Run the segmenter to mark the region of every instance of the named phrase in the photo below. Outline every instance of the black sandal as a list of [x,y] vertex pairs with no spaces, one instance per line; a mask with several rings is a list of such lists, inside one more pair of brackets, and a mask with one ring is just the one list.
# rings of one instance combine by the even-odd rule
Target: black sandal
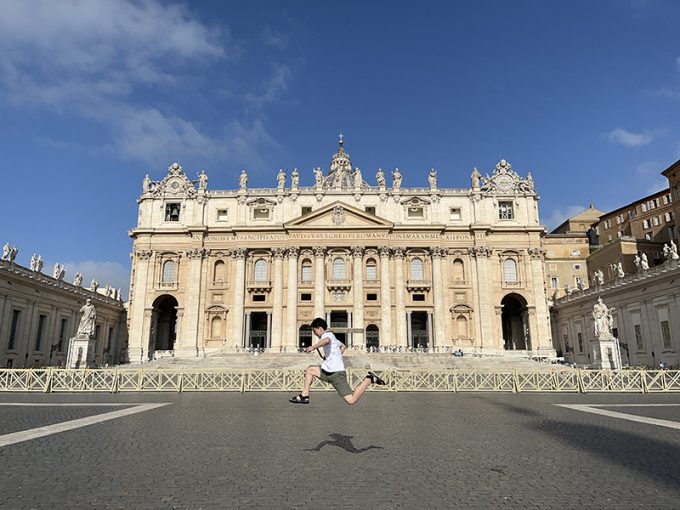
[[381,378],[371,371],[369,371],[367,376],[371,381],[373,384],[382,385],[386,385],[386,382]]
[[289,402],[297,404],[309,404],[309,396],[305,396],[301,394],[298,395],[289,399]]

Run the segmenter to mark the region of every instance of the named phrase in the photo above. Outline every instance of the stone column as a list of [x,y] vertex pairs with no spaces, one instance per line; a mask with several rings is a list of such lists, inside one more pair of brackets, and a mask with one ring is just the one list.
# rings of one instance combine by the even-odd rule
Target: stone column
[[250,345],[251,319],[251,312],[245,312],[244,317],[245,315],[245,329],[243,339],[240,346],[247,349]]
[[434,305],[434,338],[433,347],[437,347],[446,345],[445,321],[446,321],[445,303],[444,275],[442,265],[442,258],[446,258],[446,251],[439,247],[434,247],[431,252],[432,260],[432,267],[433,273],[432,278]]
[[406,326],[407,328],[407,337],[406,341],[407,343],[407,347],[412,347],[412,323],[411,319],[412,319],[410,310],[407,314]]
[[428,333],[430,337],[429,339],[428,346],[429,352],[433,349],[435,341],[434,337],[433,318],[433,313],[431,312],[427,312],[427,325]]
[[486,247],[472,247],[469,252],[475,261],[476,284],[475,287],[477,295],[477,318],[479,344],[480,348],[499,349],[503,350],[502,338],[495,338],[494,330],[498,325],[493,312],[493,305],[491,301],[492,289],[492,284],[489,274],[488,268],[491,249]]
[[405,303],[406,287],[404,277],[404,250],[401,248],[394,248],[392,252],[395,269],[395,289],[396,337],[395,345],[405,347],[409,344],[408,343],[407,321]]
[[[133,288],[130,296],[132,301],[129,312],[130,316],[130,322],[128,346],[128,354],[130,363],[142,363],[145,359],[149,342],[149,338],[150,332],[148,328],[144,329],[147,290],[154,287],[150,283],[149,273],[150,259],[152,255],[152,250],[135,250],[133,254],[133,261],[134,277]],[[68,348],[68,338],[63,339]],[[75,333],[77,327],[77,323],[72,328]]]
[[264,345],[264,349],[271,349],[272,345],[272,313],[269,311],[266,312],[267,316],[267,332]]
[[237,248],[232,251],[231,255],[235,263],[234,274],[234,290],[233,307],[232,332],[231,345],[234,347],[241,345],[245,345],[243,333],[244,308],[245,286],[245,267],[246,249],[242,248]]
[[199,317],[203,317],[200,306],[203,278],[202,279],[203,262],[207,254],[206,250],[202,248],[188,250],[186,254],[189,260],[189,277],[187,280],[187,288],[186,303],[184,307],[186,317],[182,324],[182,328],[178,330],[182,333],[181,338],[177,338],[177,345],[174,351],[179,351],[179,357],[194,357],[198,356],[199,345],[202,345],[202,339],[199,343]]
[[545,263],[543,250],[539,248],[529,249],[532,280],[532,287],[535,305],[536,321],[536,329],[531,331],[532,347],[535,349],[553,349],[550,328],[550,320],[545,291],[546,287],[544,279],[544,269]]
[[287,252],[288,256],[288,271],[287,294],[287,333],[282,343],[285,350],[293,349],[298,345],[297,314],[298,292],[298,259],[299,249],[295,247],[290,247]]
[[[354,288],[353,311],[353,319],[350,327],[364,330],[364,303],[363,272],[363,247],[359,246],[352,247],[353,261],[353,284]],[[365,345],[365,330],[360,333],[352,333],[351,340],[353,345]]]
[[380,281],[381,293],[380,297],[381,305],[381,316],[380,345],[390,345],[393,341],[391,323],[391,295],[390,272],[389,262],[390,260],[390,248],[382,245],[379,249],[381,263],[380,270]]
[[273,248],[274,263],[273,270],[274,274],[273,283],[273,302],[271,330],[269,334],[271,339],[271,345],[267,345],[275,352],[280,352],[283,338],[283,259],[285,252],[285,248]]
[[315,261],[315,289],[314,296],[315,300],[314,309],[314,318],[319,317],[325,317],[325,247],[314,247]]

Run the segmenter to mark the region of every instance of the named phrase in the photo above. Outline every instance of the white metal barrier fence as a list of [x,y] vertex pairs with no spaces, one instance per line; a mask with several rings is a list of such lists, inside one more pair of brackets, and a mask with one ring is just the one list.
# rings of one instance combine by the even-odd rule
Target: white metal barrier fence
[[[185,369],[179,370],[132,368],[94,369],[69,369],[48,368],[44,369],[0,369],[0,392],[112,392],[224,392],[299,391],[303,381],[303,370],[247,369]],[[589,370],[547,371],[469,371],[453,369],[434,370],[393,370],[375,371],[388,382],[386,386],[370,386],[370,391],[459,392],[568,392],[579,393],[602,392],[635,392],[639,393],[680,392],[680,371],[656,370],[593,371]],[[348,369],[350,384],[354,387],[365,375],[365,370]],[[313,387],[316,391],[333,389],[316,380]]]

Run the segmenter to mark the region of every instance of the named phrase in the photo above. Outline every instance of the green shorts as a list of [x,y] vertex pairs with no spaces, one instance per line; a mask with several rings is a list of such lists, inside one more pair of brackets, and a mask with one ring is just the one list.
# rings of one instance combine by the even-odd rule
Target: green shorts
[[331,384],[336,390],[343,398],[348,395],[352,394],[352,391],[349,385],[347,378],[346,371],[330,372],[320,369],[320,377],[321,381]]

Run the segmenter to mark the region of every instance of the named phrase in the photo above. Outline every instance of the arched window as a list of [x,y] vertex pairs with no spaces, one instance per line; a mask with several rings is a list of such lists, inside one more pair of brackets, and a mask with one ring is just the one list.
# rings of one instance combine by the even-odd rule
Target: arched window
[[462,315],[458,315],[456,322],[457,338],[468,338],[467,323],[467,319]]
[[312,280],[312,264],[310,260],[309,259],[305,259],[302,263],[301,280],[303,282],[311,282]]
[[345,280],[345,262],[344,258],[340,257],[336,257],[333,261],[332,272],[334,280]]
[[366,280],[376,280],[377,278],[377,264],[375,260],[371,258],[367,260],[366,265]]
[[464,265],[462,259],[456,259],[453,263],[453,277],[454,281],[461,282],[465,281],[464,269]]
[[424,274],[423,263],[422,259],[418,258],[411,259],[411,280],[424,280]]
[[512,283],[518,283],[517,265],[516,260],[509,258],[504,261],[504,278],[505,282]]
[[254,280],[258,282],[267,281],[267,263],[264,259],[260,259],[255,262],[254,271]]
[[211,339],[220,339],[222,336],[222,320],[220,316],[216,316],[212,318],[210,332],[211,330]]
[[174,283],[176,280],[176,262],[171,260],[167,260],[163,265],[162,276],[162,283]]
[[214,269],[214,275],[213,282],[224,282],[225,274],[225,264],[223,260],[219,260],[215,262]]

